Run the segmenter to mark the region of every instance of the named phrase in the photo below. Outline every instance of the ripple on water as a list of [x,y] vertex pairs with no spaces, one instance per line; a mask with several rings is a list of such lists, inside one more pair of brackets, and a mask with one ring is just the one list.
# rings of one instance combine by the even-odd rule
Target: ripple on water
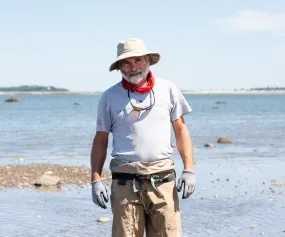
[[[39,193],[35,191],[19,190],[10,190],[1,193],[0,202],[0,215],[1,221],[0,232],[0,236],[10,237],[19,236],[32,237],[41,236],[52,237],[101,236],[110,236],[112,222],[104,223],[97,222],[98,217],[105,217],[112,218],[110,207],[110,203],[108,203],[108,209],[104,210],[96,207],[91,200],[90,189],[76,189],[62,193]],[[264,232],[268,236],[276,237],[284,235],[283,230],[284,230],[285,202],[283,197],[269,201],[265,198],[244,200],[240,198],[218,199],[200,199],[194,198],[186,200],[181,200],[181,212],[184,236],[211,237],[225,236],[229,237],[234,236],[258,236],[260,232]],[[255,228],[249,228],[253,224]]]

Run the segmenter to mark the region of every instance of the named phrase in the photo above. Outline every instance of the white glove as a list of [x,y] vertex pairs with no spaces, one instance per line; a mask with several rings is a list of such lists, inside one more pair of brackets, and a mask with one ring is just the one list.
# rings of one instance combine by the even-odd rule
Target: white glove
[[181,175],[178,181],[177,190],[179,193],[182,189],[182,185],[184,188],[182,198],[183,199],[184,199],[188,198],[193,192],[194,194],[196,182],[195,173],[188,171],[184,170]]
[[107,207],[105,202],[108,202],[109,199],[106,187],[104,185],[101,180],[96,182],[92,182],[92,198],[94,203],[100,207],[106,209]]

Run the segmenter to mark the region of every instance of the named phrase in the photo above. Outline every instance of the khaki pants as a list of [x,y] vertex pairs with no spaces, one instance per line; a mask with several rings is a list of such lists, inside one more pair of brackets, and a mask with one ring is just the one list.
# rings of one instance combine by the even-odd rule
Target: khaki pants
[[[146,230],[146,237],[181,237],[181,226],[179,208],[179,200],[175,180],[168,182],[156,184],[156,189],[153,188],[149,179],[142,179],[141,185],[139,181],[135,181],[135,186],[138,192],[134,192],[133,181],[128,179],[124,185],[118,184],[118,180],[112,180],[111,191],[111,204],[113,216],[112,237],[143,237]],[[170,171],[165,171],[159,174],[162,175],[167,175]]]

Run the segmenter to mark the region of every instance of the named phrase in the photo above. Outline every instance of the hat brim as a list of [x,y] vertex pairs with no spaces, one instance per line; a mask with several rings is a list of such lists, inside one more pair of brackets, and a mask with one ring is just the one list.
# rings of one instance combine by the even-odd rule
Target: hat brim
[[150,51],[146,52],[135,52],[131,51],[133,52],[127,52],[123,54],[116,58],[116,59],[111,65],[109,68],[109,70],[110,72],[114,70],[119,70],[119,61],[120,61],[127,58],[134,57],[138,57],[146,55],[148,55],[150,60],[150,66],[158,63],[160,59],[160,55],[159,53]]

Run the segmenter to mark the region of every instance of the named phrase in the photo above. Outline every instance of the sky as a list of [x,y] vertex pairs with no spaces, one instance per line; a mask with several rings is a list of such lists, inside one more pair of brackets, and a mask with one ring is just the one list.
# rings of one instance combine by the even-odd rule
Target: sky
[[241,0],[237,1],[215,0],[204,0],[200,1],[186,0],[173,1],[167,0],[114,1],[108,0],[102,1],[86,0],[82,1],[74,0],[51,0],[47,1],[29,0],[0,0],[0,87],[27,85],[35,85],[54,86],[80,92],[103,91],[121,80],[121,75],[119,71],[108,72],[109,67],[116,57],[117,44],[122,40],[133,37],[143,39],[148,50],[159,52],[161,56],[160,62],[156,65],[151,67],[154,76],[164,78],[173,82],[182,90],[210,90],[251,88],[255,87],[280,86],[285,87],[285,0]]

